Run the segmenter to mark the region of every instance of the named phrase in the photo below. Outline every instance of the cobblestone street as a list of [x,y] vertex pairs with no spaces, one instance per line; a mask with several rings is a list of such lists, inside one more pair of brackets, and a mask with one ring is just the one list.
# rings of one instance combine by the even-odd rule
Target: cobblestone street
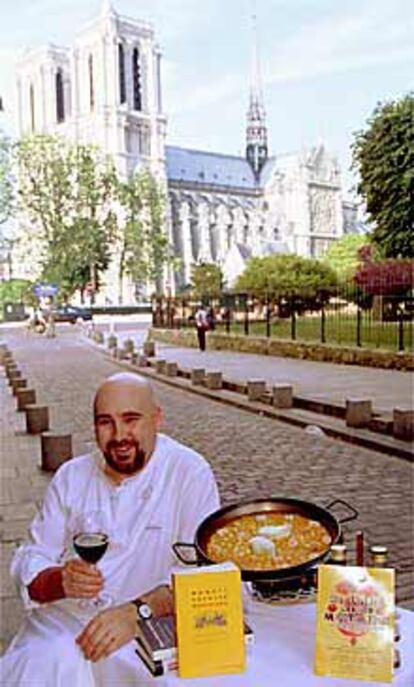
[[[297,497],[324,505],[336,498],[348,500],[359,512],[359,519],[344,526],[346,542],[351,546],[355,529],[363,529],[368,543],[385,544],[390,548],[390,564],[398,568],[398,600],[403,607],[414,608],[413,569],[413,466],[403,460],[327,438],[311,437],[303,431],[271,419],[254,415],[157,383],[156,390],[164,412],[163,431],[196,449],[210,461],[218,480],[223,503],[272,495]],[[93,443],[91,408],[94,391],[103,378],[119,369],[116,363],[108,360],[81,338],[76,330],[62,327],[57,338],[29,337],[19,330],[3,330],[2,338],[9,346],[29,386],[36,389],[38,402],[49,406],[50,425],[53,430],[67,431],[72,434],[75,455],[88,450]],[[24,537],[26,527],[40,502],[44,489],[50,478],[39,471],[40,438],[24,434],[24,414],[15,412],[15,403],[1,369],[0,392],[4,411],[2,420],[1,471],[2,564],[1,579],[2,622],[1,637],[3,648],[21,619],[21,607],[7,572],[10,557],[15,547]]]

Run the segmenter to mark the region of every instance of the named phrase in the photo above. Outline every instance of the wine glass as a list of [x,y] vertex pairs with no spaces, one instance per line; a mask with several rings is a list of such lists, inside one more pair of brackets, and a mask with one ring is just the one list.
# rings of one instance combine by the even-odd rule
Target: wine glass
[[[73,524],[73,537],[72,541],[74,550],[82,560],[90,564],[96,565],[106,552],[109,544],[109,531],[106,513],[100,510],[93,510],[80,513],[75,518]],[[85,608],[92,606],[96,608],[101,608],[110,604],[110,598],[106,595],[101,594],[90,602],[86,601],[81,601],[78,606]]]

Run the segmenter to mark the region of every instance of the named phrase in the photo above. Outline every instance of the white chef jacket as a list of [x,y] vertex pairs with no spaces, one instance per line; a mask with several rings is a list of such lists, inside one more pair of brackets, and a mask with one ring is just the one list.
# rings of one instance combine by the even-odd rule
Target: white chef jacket
[[[218,491],[211,468],[199,454],[164,435],[158,433],[153,454],[143,470],[115,485],[103,472],[104,460],[98,453],[81,456],[65,463],[58,471],[48,487],[41,512],[36,516],[29,530],[29,541],[17,551],[12,562],[12,574],[20,588],[28,611],[26,621],[3,658],[0,667],[0,684],[10,687],[35,685],[39,687],[99,687],[105,683],[102,667],[110,663],[111,657],[93,665],[84,659],[74,641],[85,622],[85,611],[76,599],[64,599],[48,604],[36,604],[28,598],[27,586],[44,569],[58,565],[75,554],[72,549],[73,523],[77,515],[85,511],[102,510],[108,515],[110,545],[98,565],[105,580],[103,596],[108,595],[116,606],[141,595],[159,585],[170,581],[171,569],[178,563],[171,547],[175,541],[193,542],[196,528],[206,516],[219,507]],[[58,646],[55,662],[53,659],[53,646]],[[47,653],[48,659],[42,661],[42,651]],[[111,685],[117,677],[111,673]],[[122,681],[118,684],[136,684]]]

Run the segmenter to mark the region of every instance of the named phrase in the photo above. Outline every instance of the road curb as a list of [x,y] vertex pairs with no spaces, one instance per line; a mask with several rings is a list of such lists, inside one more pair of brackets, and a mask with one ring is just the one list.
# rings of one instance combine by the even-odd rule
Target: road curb
[[377,436],[371,431],[364,429],[356,429],[340,426],[341,420],[334,416],[325,416],[298,408],[286,409],[279,409],[259,401],[250,401],[236,391],[230,391],[223,389],[215,391],[200,385],[192,385],[190,380],[183,376],[169,377],[162,374],[158,374],[148,361],[147,367],[140,367],[126,360],[115,359],[102,347],[89,339],[85,339],[107,359],[121,367],[130,370],[159,382],[203,397],[230,406],[255,414],[284,422],[299,427],[304,428],[310,425],[317,425],[327,436],[400,458],[409,462],[414,462],[414,447],[410,443],[401,441],[383,434]]

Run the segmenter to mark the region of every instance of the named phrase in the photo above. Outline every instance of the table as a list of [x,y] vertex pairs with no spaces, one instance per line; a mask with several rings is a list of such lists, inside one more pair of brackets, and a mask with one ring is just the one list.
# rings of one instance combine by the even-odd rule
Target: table
[[[258,602],[250,602],[247,606],[245,618],[255,632],[256,641],[248,657],[248,667],[246,672],[238,675],[210,677],[195,679],[181,679],[174,675],[154,679],[151,684],[158,687],[320,687],[357,687],[387,684],[316,676],[313,672],[315,642],[316,606],[312,603],[281,606],[272,606]],[[402,637],[398,645],[402,658],[402,665],[392,681],[393,687],[414,687],[414,613],[400,608],[400,624]]]

